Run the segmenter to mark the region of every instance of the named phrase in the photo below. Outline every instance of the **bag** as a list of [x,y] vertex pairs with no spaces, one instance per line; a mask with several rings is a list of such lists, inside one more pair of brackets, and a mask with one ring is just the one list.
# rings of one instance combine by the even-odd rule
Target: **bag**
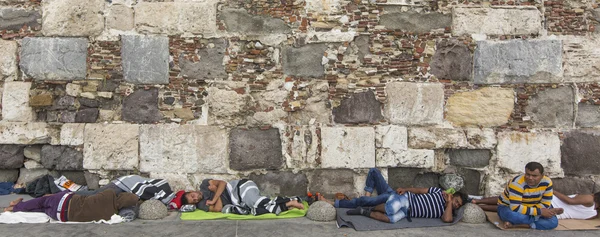
[[67,189],[73,192],[78,191],[83,191],[88,190],[87,186],[83,186],[75,183],[73,181],[69,180],[64,176],[61,176],[61,177],[55,180],[54,181],[54,182],[59,189],[61,189],[61,191],[67,190]]

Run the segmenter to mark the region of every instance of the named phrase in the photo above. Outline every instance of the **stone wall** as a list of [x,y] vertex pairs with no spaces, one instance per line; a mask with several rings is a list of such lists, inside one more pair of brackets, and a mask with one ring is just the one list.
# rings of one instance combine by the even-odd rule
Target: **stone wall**
[[203,178],[251,178],[257,180],[265,194],[299,195],[308,190],[326,193],[344,192],[351,196],[361,194],[369,167],[379,167],[393,186],[438,186],[440,177],[450,173],[462,176],[468,194],[498,195],[509,178],[523,171],[524,164],[532,160],[542,163],[560,191],[571,193],[600,191],[600,55],[598,51],[600,12],[595,0],[493,0],[379,0],[375,1],[303,0],[297,1],[159,0],[136,1],[126,0],[0,0],[0,94],[1,102],[0,141],[0,181],[27,182],[42,174],[63,175],[94,188],[119,175],[136,174],[167,179],[178,189],[195,189]]

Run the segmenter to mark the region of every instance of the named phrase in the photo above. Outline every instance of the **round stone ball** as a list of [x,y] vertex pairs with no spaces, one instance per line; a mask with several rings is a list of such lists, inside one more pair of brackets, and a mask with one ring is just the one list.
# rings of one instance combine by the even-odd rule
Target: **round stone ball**
[[466,223],[477,224],[481,224],[486,222],[486,217],[485,213],[482,208],[475,204],[469,203],[464,206],[464,212],[463,216],[462,221]]
[[321,221],[323,222],[332,221],[336,219],[336,209],[330,204],[324,201],[315,201],[309,208],[306,217],[311,220],[316,221]]
[[150,220],[154,220],[161,219],[167,216],[168,214],[167,208],[161,201],[155,200],[147,200],[140,205],[139,210],[139,218],[141,219]]
[[442,176],[441,176],[439,180],[439,182],[440,186],[444,189],[454,188],[455,191],[460,191],[464,186],[464,182],[462,177],[458,175],[454,174],[446,174]]

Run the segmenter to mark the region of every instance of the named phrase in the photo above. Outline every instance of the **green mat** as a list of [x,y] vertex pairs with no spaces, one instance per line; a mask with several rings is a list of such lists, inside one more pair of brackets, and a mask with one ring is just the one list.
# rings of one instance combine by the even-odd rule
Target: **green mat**
[[212,220],[219,219],[242,220],[256,220],[275,219],[279,219],[296,218],[305,216],[308,209],[308,203],[303,201],[304,207],[303,211],[295,208],[281,213],[277,215],[270,213],[257,216],[251,215],[227,214],[220,213],[214,212],[206,212],[201,210],[197,210],[193,212],[185,212],[181,214],[181,220]]

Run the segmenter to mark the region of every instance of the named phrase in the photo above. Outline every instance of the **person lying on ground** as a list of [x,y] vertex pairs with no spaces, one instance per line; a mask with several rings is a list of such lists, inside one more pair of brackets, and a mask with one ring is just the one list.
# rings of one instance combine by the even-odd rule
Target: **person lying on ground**
[[[593,219],[599,217],[598,212],[600,208],[600,192],[593,194],[584,194],[566,195],[554,190],[553,193],[554,195],[552,199],[552,207],[557,209],[557,219]],[[498,204],[498,197],[487,197],[489,198],[474,199],[470,202],[478,205],[485,211],[497,212]]]
[[[385,180],[378,169],[372,168],[369,172],[367,178],[365,188],[366,195],[361,197],[348,200],[339,200],[331,201],[321,196],[317,196],[318,200],[326,201],[338,208],[356,208],[347,212],[350,215],[362,215],[385,222],[394,223],[406,217],[410,221],[411,218],[440,218],[445,222],[452,222],[457,209],[467,202],[467,195],[459,192],[452,194],[447,193],[441,189],[436,187],[426,188],[399,188],[394,191]],[[370,196],[374,190],[379,194],[374,197]]]
[[273,199],[260,195],[260,191],[257,185],[251,180],[244,179],[240,180],[235,180],[228,182],[222,180],[206,179],[200,184],[201,200],[196,204],[198,209],[210,212],[216,212],[240,214],[247,215],[245,214],[260,215],[270,213],[278,214],[292,208],[305,209],[299,198],[295,197],[288,198],[286,197],[277,197]]
[[71,221],[78,222],[84,222],[104,220],[110,220],[112,216],[122,208],[135,206],[139,199],[135,194],[129,193],[122,193],[116,194],[114,190],[108,189],[96,194],[85,196],[76,194],[67,190],[58,193],[52,194],[26,201],[21,198],[15,200],[10,203],[9,207],[3,209],[4,211],[23,212],[43,212],[53,219],[63,222]]

